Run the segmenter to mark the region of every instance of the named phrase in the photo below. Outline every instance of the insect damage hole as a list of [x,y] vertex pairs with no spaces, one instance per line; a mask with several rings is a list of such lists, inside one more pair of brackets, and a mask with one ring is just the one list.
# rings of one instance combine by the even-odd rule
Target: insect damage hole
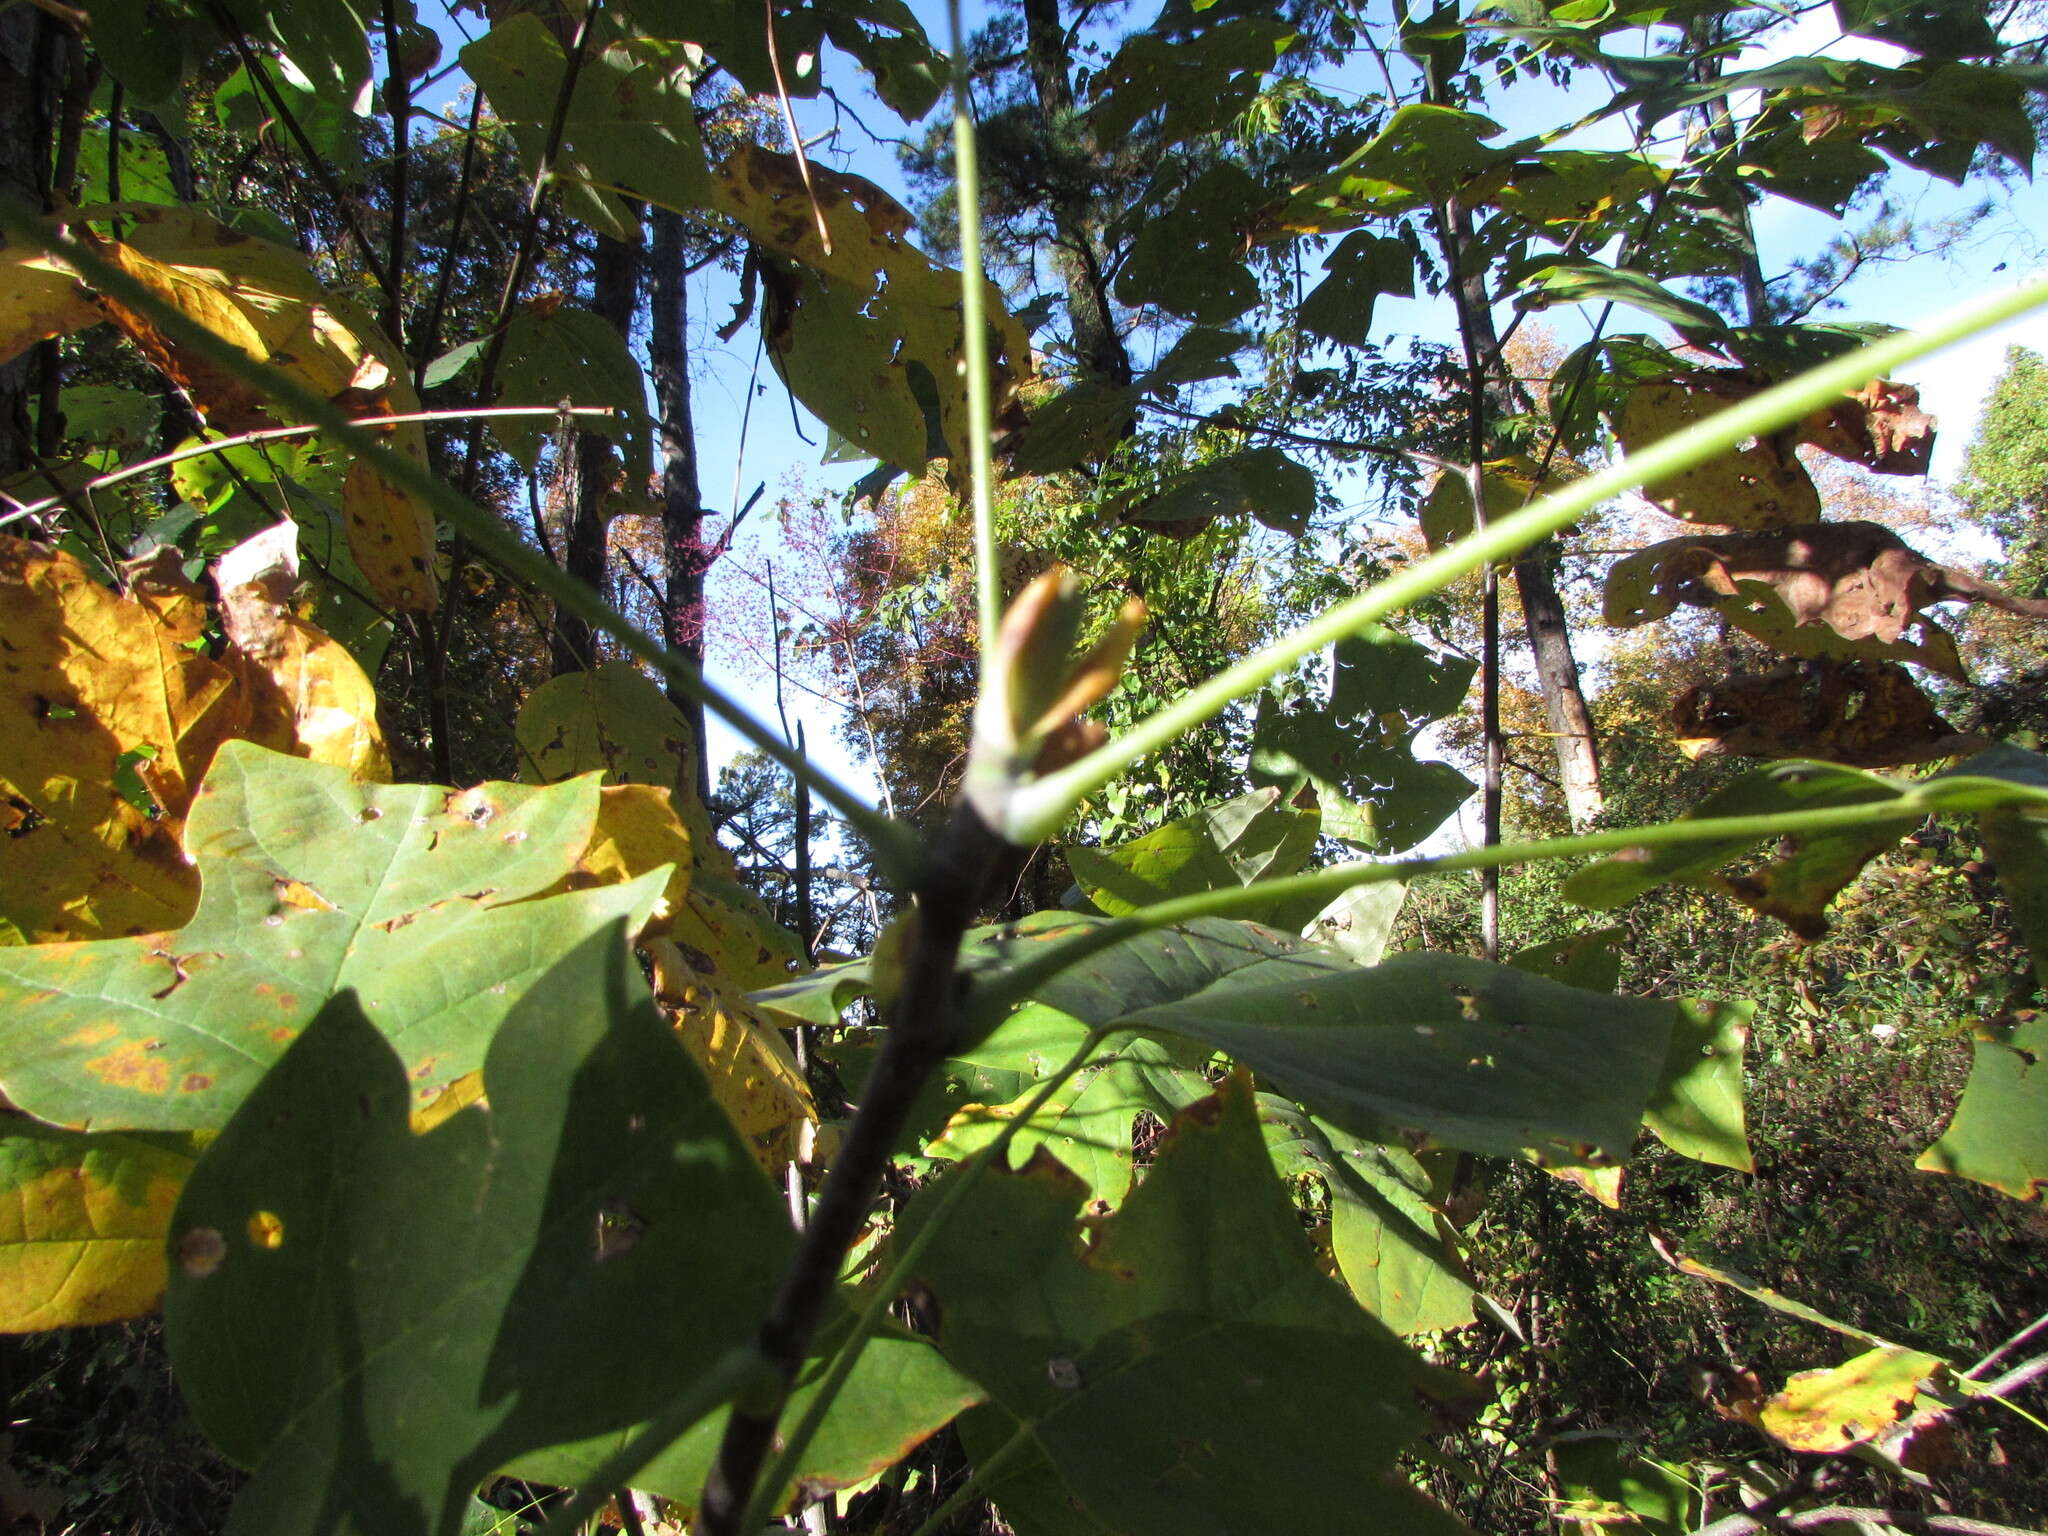
[[259,1210],[250,1216],[246,1225],[247,1236],[252,1246],[264,1250],[275,1250],[282,1246],[285,1233],[284,1221],[276,1214],[266,1210]]

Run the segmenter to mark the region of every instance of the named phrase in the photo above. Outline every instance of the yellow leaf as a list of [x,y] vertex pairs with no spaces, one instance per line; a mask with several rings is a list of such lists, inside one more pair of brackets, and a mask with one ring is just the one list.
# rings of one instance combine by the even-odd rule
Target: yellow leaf
[[70,272],[45,257],[17,250],[0,251],[0,364],[9,361],[40,341],[98,324],[104,317]]
[[0,1129],[0,1332],[25,1332],[143,1317],[155,1309],[166,1282],[166,1235],[177,1198],[197,1153],[169,1138],[77,1134],[13,1117]]
[[1838,1452],[1876,1437],[1897,1422],[1902,1408],[1912,1403],[1933,1376],[1947,1368],[1940,1358],[1898,1346],[1886,1346],[1862,1354],[1838,1367],[1800,1372],[1762,1406],[1758,1419],[1761,1427],[1790,1449],[1818,1453]]
[[679,820],[668,790],[641,783],[603,787],[591,841],[563,889],[626,882],[667,864],[672,870],[652,930],[663,931],[690,892],[693,839]]
[[[68,554],[0,536],[0,647],[9,658],[0,683],[0,825],[10,834],[8,879],[0,887],[0,912],[32,942],[121,936],[178,927],[191,915],[198,884],[178,845],[179,828],[192,792],[221,742],[244,732],[248,708],[228,669],[191,649],[207,622],[203,599],[178,573],[175,553],[133,573],[126,596],[101,586]],[[161,814],[153,817],[125,797],[118,779],[126,769],[146,784]]]
[[[1643,486],[1643,494],[1674,516],[1689,522],[1756,530],[1780,528],[1817,521],[1820,515],[1819,495],[1807,471],[1790,448],[1769,440],[1759,440],[1748,447],[1732,450]],[[1644,383],[1632,391],[1616,432],[1626,453],[1636,452],[1721,410],[1726,405],[1756,392],[1755,384],[1708,370],[1668,384]]]
[[[96,242],[102,254],[163,301],[258,362],[265,363],[356,416],[407,415],[421,410],[402,355],[366,315],[326,288],[298,252],[239,233],[189,208],[122,208],[123,240]],[[343,490],[351,551],[378,601],[387,608],[425,613],[434,607],[434,524],[421,507],[360,464]],[[96,303],[160,369],[184,390],[212,428],[231,433],[286,423],[264,393],[238,374],[179,348],[144,315],[102,295]],[[386,429],[392,448],[423,464],[425,437],[417,422]],[[108,222],[109,209],[87,207],[70,216],[74,227]]]
[[343,482],[342,507],[351,551],[378,601],[389,610],[430,613],[436,607],[436,585],[431,564],[436,545],[433,518],[419,502],[394,485],[365,460],[352,464]]
[[389,758],[377,722],[374,685],[347,650],[294,612],[291,600],[298,581],[297,523],[286,521],[253,535],[221,557],[214,567],[224,630],[233,648],[228,661],[240,680],[252,716],[248,738],[277,751],[344,768],[357,778],[382,781],[390,776]]
[[664,1006],[674,1010],[677,1033],[708,1078],[714,1096],[766,1169],[772,1172],[797,1157],[804,1127],[817,1124],[816,1109],[796,1062],[776,1029],[738,994],[726,990],[692,967],[678,946],[657,938],[646,945],[654,963],[656,996]]

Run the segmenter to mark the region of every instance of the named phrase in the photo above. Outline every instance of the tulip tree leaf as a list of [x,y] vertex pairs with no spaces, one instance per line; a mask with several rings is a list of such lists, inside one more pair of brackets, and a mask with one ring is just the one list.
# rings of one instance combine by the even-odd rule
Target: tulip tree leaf
[[1298,319],[1304,329],[1331,340],[1361,346],[1369,337],[1375,300],[1381,294],[1412,297],[1415,257],[1401,240],[1357,230],[1344,238],[1322,263],[1327,276],[1301,300]]
[[256,1469],[229,1522],[231,1536],[336,1530],[455,1536],[474,1486],[526,1451],[617,1432],[649,1417],[753,1333],[794,1241],[784,1209],[651,1003],[617,921],[564,952],[509,1012],[484,1065],[485,1098],[422,1136],[411,1131],[409,1074],[353,992],[334,997],[257,1087],[197,1167],[176,1212],[166,1332],[192,1413],[226,1452]]
[[[795,1471],[780,1507],[794,1506],[799,1490],[818,1491],[851,1487],[898,1461],[963,1410],[984,1400],[985,1392],[950,1366],[927,1340],[885,1332],[868,1341]],[[730,1410],[721,1408],[693,1426],[633,1477],[633,1488],[658,1495],[677,1506],[679,1518],[691,1518],[717,1453]],[[579,1486],[635,1432],[629,1430],[524,1455],[503,1470],[509,1475],[565,1486]],[[844,1329],[821,1330],[813,1355],[799,1375],[784,1415],[791,1424],[809,1410]]]
[[1429,1178],[1410,1153],[1349,1136],[1271,1094],[1258,1101],[1268,1147],[1282,1173],[1312,1176],[1325,1186],[1330,1205],[1330,1248],[1340,1276],[1357,1301],[1393,1331],[1402,1335],[1457,1327],[1473,1320],[1472,1288],[1447,1239],[1448,1227],[1429,1200]]
[[0,1332],[26,1332],[143,1317],[155,1309],[166,1280],[165,1241],[176,1199],[194,1163],[195,1151],[180,1138],[108,1134],[87,1136],[11,1116],[0,1122]]
[[183,845],[200,870],[201,894],[193,920],[173,934],[0,949],[0,1000],[11,1025],[0,1055],[0,1081],[10,1102],[43,1120],[88,1129],[205,1129],[219,1126],[330,997],[350,986],[402,1057],[421,1101],[480,1065],[490,1035],[525,988],[579,941],[624,917],[637,929],[664,888],[668,872],[534,900],[575,868],[592,838],[600,792],[594,776],[544,789],[492,782],[467,790],[354,783],[344,770],[281,756],[238,740],[222,747],[188,817]]
[[[635,238],[640,218],[624,199],[638,197],[681,208],[701,207],[708,199],[709,181],[691,97],[692,72],[678,69],[663,44],[642,38],[615,38],[586,50],[562,124],[554,166],[573,215],[615,239]],[[461,66],[487,94],[494,112],[507,123],[529,173],[540,167],[568,63],[563,47],[537,15],[516,11],[461,51]]]
[[2021,1022],[1980,1025],[1971,1072],[1955,1114],[1942,1136],[1920,1156],[1916,1166],[1923,1170],[1967,1177],[2022,1200],[2041,1200],[2048,1191],[2048,1018],[2038,1014]]
[[1413,740],[1425,725],[1456,710],[1475,670],[1471,662],[1433,655],[1414,642],[1386,634],[1338,642],[1332,688],[1325,708],[1288,707],[1269,694],[1262,696],[1254,728],[1250,775],[1254,783],[1277,785],[1290,795],[1312,785],[1323,808],[1323,832],[1358,845],[1392,853],[1415,845],[1451,815],[1473,790],[1470,781],[1448,764],[1415,758]]
[[1663,1066],[1678,1010],[1674,1003],[1591,993],[1462,956],[1409,951],[1368,970],[1353,969],[1276,984],[1217,986],[1131,1012],[1117,1022],[1123,1026],[1201,1043],[1254,1070],[1263,1083],[1343,1130],[1375,1142],[1452,1146],[1493,1156],[1529,1152],[1556,1162],[1583,1162],[1585,1152],[1613,1163],[1627,1159]]
[[[1318,1270],[1296,1212],[1262,1145],[1249,1086],[1239,1079],[1178,1115],[1152,1169],[1121,1210],[1083,1236],[1074,1219],[1086,1190],[1050,1159],[982,1176],[916,1261],[914,1275],[937,1302],[940,1346],[1032,1433],[1025,1461],[1041,1456],[1084,1515],[1127,1536],[1213,1536],[1258,1529],[1451,1532],[1457,1524],[1392,1474],[1394,1457],[1423,1424],[1414,1398],[1424,1370],[1391,1334]],[[933,1194],[905,1214],[906,1234],[928,1219]]]

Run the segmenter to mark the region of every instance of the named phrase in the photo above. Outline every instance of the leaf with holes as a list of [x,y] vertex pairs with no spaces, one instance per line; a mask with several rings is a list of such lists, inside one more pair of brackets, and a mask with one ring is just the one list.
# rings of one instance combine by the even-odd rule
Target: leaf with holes
[[1796,1451],[1830,1455],[1875,1438],[1893,1425],[1919,1394],[1950,1369],[1941,1358],[1894,1345],[1869,1351],[1837,1367],[1800,1372],[1789,1378],[1784,1388],[1766,1401],[1757,1414],[1758,1425],[1782,1444]]
[[636,928],[647,919],[668,874],[542,898],[590,846],[600,790],[593,776],[545,789],[494,783],[459,792],[426,785],[382,786],[354,782],[346,772],[233,741],[221,749],[187,820],[183,846],[200,870],[201,898],[191,921],[174,933],[0,950],[0,1003],[11,1024],[0,1054],[0,1083],[11,1103],[49,1122],[86,1129],[195,1130],[219,1126],[332,995],[355,987],[365,1010],[400,1052],[420,1102],[479,1065],[492,1033],[525,989],[580,940],[624,917]]
[[1250,778],[1256,783],[1276,785],[1291,797],[1306,787],[1313,788],[1323,811],[1323,833],[1388,854],[1420,843],[1471,794],[1473,785],[1451,765],[1414,756],[1415,738],[1427,724],[1456,710],[1475,670],[1474,663],[1435,654],[1397,635],[1384,632],[1339,641],[1334,648],[1335,670],[1326,706],[1284,706],[1270,693],[1261,696],[1253,734]]
[[[1642,493],[1672,515],[1689,522],[1753,529],[1777,529],[1816,521],[1820,511],[1818,491],[1788,441],[1773,438],[1731,450],[1645,485]],[[1645,382],[1627,393],[1614,427],[1625,453],[1635,453],[1718,412],[1732,399],[1743,399],[1755,389],[1746,376],[1726,377],[1709,370],[1662,383]]]
[[[8,836],[8,878],[0,884],[0,913],[32,941],[90,939],[173,927],[187,919],[199,889],[179,849],[178,834],[193,791],[222,742],[248,728],[247,700],[235,690],[233,672],[196,648],[209,622],[203,596],[179,571],[175,551],[133,572],[125,597],[101,585],[68,553],[0,535],[0,647],[10,659],[0,674],[0,827]],[[151,817],[122,790],[122,770],[139,768],[159,814]]]
[[785,1211],[657,1013],[627,952],[625,924],[614,920],[561,951],[508,1011],[484,1064],[485,1100],[421,1136],[408,1125],[414,1090],[405,1063],[350,992],[333,998],[256,1088],[196,1168],[175,1213],[166,1333],[186,1402],[223,1451],[256,1470],[227,1525],[232,1536],[352,1529],[402,1536],[454,1536],[473,1487],[525,1452],[613,1433],[643,1421],[753,1334],[794,1241]]

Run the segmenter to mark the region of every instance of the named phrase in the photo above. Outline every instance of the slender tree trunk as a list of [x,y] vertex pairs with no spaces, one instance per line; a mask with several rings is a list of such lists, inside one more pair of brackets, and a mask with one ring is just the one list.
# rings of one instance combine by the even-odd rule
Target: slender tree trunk
[[[1557,541],[1549,538],[1517,558],[1513,570],[1568,815],[1574,829],[1586,827],[1605,807],[1595,728],[1571,644],[1567,614],[1551,568]],[[1504,365],[1482,273],[1465,273],[1462,280],[1467,289],[1464,309],[1481,356],[1492,360],[1487,383],[1487,415],[1497,421],[1521,408]],[[1462,227],[1454,231],[1462,248],[1470,243],[1470,212],[1456,207],[1452,216]],[[1474,505],[1481,505],[1475,487]]]
[[[1055,189],[1050,203],[1057,238],[1052,261],[1063,282],[1076,352],[1089,372],[1104,382],[1120,387],[1131,383],[1134,373],[1126,346],[1114,318],[1104,266],[1105,254],[1091,213],[1080,196]],[[1072,64],[1057,0],[1023,0],[1027,64],[1039,105],[1044,139],[1055,147],[1055,156],[1069,150],[1087,154],[1087,146],[1075,146],[1068,139],[1078,116],[1072,84]]]
[[[578,430],[570,434],[575,476],[575,504],[565,540],[564,563],[570,574],[602,592],[608,577],[608,512],[619,472],[619,455],[608,437]],[[641,251],[640,241],[622,242],[600,234],[596,236],[592,311],[627,336],[636,302]],[[554,616],[551,645],[554,675],[593,667],[596,659],[593,631],[583,618],[558,606]]]
[[[700,669],[703,662],[705,579],[709,561],[703,538],[704,511],[695,445],[688,363],[685,229],[682,215],[659,208],[652,211],[649,354],[659,417],[660,444],[664,459],[662,487],[664,549],[666,569],[662,614],[665,645]],[[704,710],[701,702],[671,689],[670,698],[690,724],[693,788],[701,800],[710,797]]]

